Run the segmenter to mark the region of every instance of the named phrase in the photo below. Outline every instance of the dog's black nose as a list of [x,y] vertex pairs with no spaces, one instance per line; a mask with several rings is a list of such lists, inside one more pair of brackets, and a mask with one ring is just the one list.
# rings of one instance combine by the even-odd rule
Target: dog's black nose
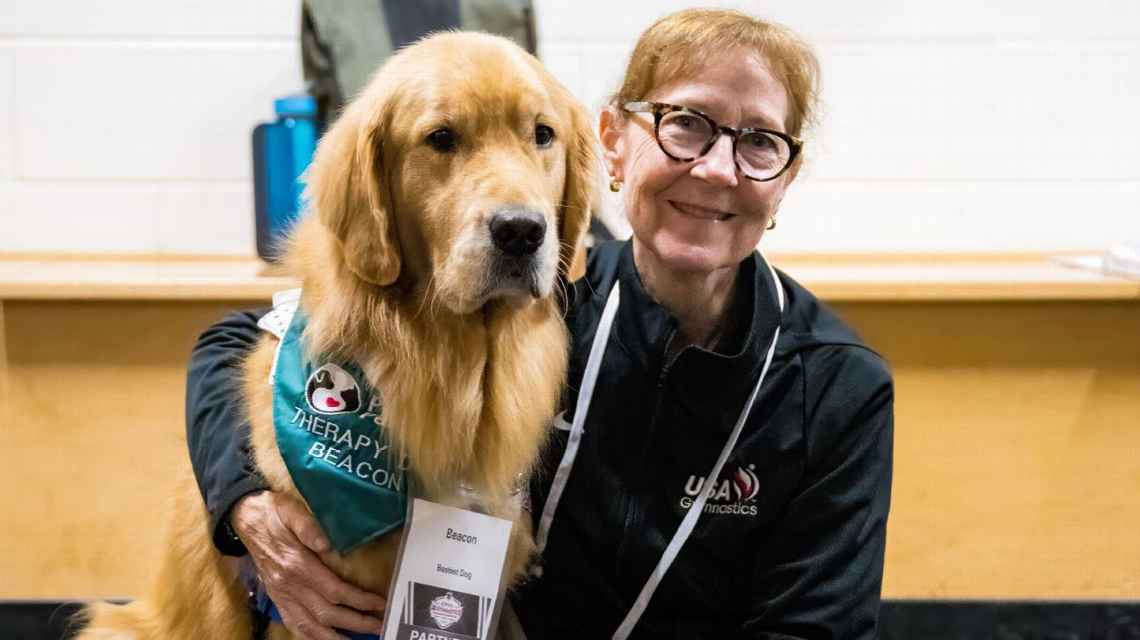
[[492,216],[490,222],[490,233],[495,246],[505,254],[516,257],[528,256],[534,253],[542,243],[546,232],[545,218],[538,212],[520,207],[508,207],[496,211]]

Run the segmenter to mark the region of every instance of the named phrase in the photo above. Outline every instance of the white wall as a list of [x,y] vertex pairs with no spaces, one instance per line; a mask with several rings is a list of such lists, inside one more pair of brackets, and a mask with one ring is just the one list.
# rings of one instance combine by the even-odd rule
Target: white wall
[[253,124],[271,118],[273,97],[301,89],[299,51],[299,2],[276,0],[70,0],[4,1],[0,3],[0,251],[143,252],[253,254],[250,134]]
[[[1097,249],[1119,239],[1140,238],[1140,3],[1135,0],[1086,0],[1078,5],[1024,0],[822,2],[737,0],[723,3],[783,22],[807,36],[818,47],[824,70],[825,124],[809,138],[809,166],[784,203],[780,227],[764,240],[770,248],[787,251],[975,251]],[[99,2],[0,2],[0,251],[114,251],[252,254],[249,130],[271,116],[272,98],[300,88],[297,3],[289,0],[122,0]],[[542,58],[578,96],[595,108],[615,86],[636,34],[663,13],[694,4],[680,1],[536,0]]]

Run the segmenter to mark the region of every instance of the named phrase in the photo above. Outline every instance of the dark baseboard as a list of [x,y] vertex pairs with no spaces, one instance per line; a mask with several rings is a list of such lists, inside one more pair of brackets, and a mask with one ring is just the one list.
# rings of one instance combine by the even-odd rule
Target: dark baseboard
[[[890,600],[884,602],[881,619],[881,640],[1140,640],[1140,602],[988,601],[912,600]],[[0,638],[18,640],[60,640],[65,637],[69,620],[79,609],[80,604],[55,601],[0,601]]]
[[1140,640],[1140,602],[1064,601],[1009,601],[991,600],[969,601],[935,600],[895,600],[884,602],[880,622],[880,640]]

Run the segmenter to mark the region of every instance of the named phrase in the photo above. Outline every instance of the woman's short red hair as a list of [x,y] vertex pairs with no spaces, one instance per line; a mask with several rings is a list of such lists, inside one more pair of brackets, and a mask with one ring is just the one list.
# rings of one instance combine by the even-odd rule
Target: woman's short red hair
[[727,51],[757,51],[771,66],[771,70],[784,85],[790,101],[785,132],[799,137],[804,129],[814,123],[819,96],[820,74],[818,61],[810,46],[790,29],[737,11],[713,9],[688,9],[668,15],[655,22],[639,38],[630,59],[621,88],[609,101],[619,114],[625,102],[643,100],[656,87],[676,79],[696,76],[700,68],[723,59]]

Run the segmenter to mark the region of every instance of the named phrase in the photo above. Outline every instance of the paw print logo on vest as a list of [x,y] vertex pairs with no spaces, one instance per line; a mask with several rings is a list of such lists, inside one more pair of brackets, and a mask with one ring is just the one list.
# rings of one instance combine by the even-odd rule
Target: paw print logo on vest
[[306,384],[306,399],[311,409],[322,414],[336,414],[357,412],[361,405],[361,392],[355,379],[341,367],[332,363],[321,366],[311,374]]

